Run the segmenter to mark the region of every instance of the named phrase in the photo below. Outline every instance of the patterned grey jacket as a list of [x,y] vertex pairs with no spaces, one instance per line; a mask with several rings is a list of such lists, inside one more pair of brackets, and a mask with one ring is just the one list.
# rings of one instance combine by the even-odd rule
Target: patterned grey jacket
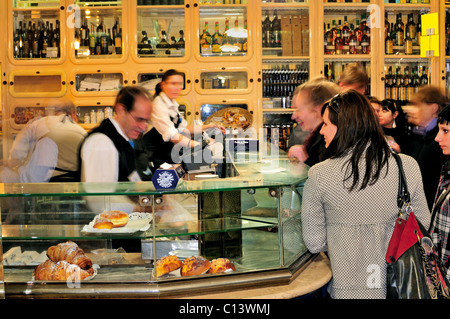
[[[344,185],[345,169],[349,156],[327,160],[317,164],[310,168],[303,192],[302,217],[302,228],[304,241],[308,249],[313,253],[327,251],[330,259],[333,277],[328,289],[332,298],[341,299],[373,299],[386,297],[386,268],[385,255],[397,215],[398,169],[394,157],[390,156],[387,174],[384,167],[377,182],[360,191],[358,187],[350,193],[347,189],[348,185]],[[430,223],[430,214],[425,197],[420,169],[417,163],[413,158],[406,155],[400,154],[403,164],[412,203],[413,210],[416,217],[427,229]],[[365,164],[363,160],[359,163],[360,175],[362,177]]]

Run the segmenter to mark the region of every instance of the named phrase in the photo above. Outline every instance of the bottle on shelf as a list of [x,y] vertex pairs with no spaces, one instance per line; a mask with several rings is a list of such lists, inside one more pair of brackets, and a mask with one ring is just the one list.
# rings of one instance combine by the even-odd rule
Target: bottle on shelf
[[176,45],[178,50],[183,50],[185,49],[184,32],[185,31],[181,30],[179,32],[180,36],[178,40],[177,39],[177,43]]
[[[248,46],[248,44],[247,37],[242,37],[240,40],[242,51],[243,52],[247,52]],[[245,18],[244,23],[244,30],[247,31],[247,21]]]
[[351,29],[349,41],[349,54],[357,54],[358,48],[358,43],[356,35],[354,31],[354,27],[352,23],[351,28]]
[[211,44],[211,36],[208,29],[208,23],[206,20],[205,24],[205,28],[202,33],[200,39],[200,52],[203,54],[207,53],[211,53],[212,49]]
[[274,13],[275,16],[271,24],[271,32],[273,40],[272,43],[271,47],[280,47],[282,46],[281,39],[281,21],[278,17],[277,12],[276,10]]
[[410,35],[410,31],[408,29],[406,32],[404,51],[406,55],[412,55],[413,53],[413,43],[412,39]]
[[[266,15],[264,20],[262,24],[262,38],[263,36],[262,42],[262,46],[267,48],[272,46],[271,45],[272,41],[271,42],[272,36],[272,24],[269,17],[268,12],[266,12]],[[227,18],[226,22],[228,20]]]
[[89,36],[89,47],[90,53],[91,55],[95,55],[96,53],[97,42],[96,35],[94,31],[94,26],[92,23],[91,28],[91,30]]
[[341,36],[341,29],[338,28],[337,30],[337,34],[335,40],[335,54],[339,55],[342,54],[343,54],[344,41],[342,37]]
[[219,27],[219,22],[215,22],[215,33],[212,35],[211,40],[212,52],[215,53],[221,53],[221,49],[223,36],[220,32]]
[[[232,44],[236,47],[238,52],[242,52],[242,45],[241,41],[239,37],[232,37]],[[235,29],[238,29],[239,27],[239,22],[237,18],[235,21]]]
[[366,26],[364,31],[362,35],[361,42],[361,53],[364,54],[369,54],[370,52],[370,28]]
[[404,30],[404,24],[402,20],[402,13],[398,13],[395,25],[396,38],[396,42],[395,44],[397,49],[400,53],[404,53],[404,39],[405,35]]
[[350,31],[351,31],[347,20],[347,16],[344,16],[344,25],[343,25],[341,34],[343,42],[343,54],[349,54],[350,48],[349,50]]
[[157,45],[156,43],[156,48],[160,50],[159,54],[160,53],[170,54],[169,47],[170,49],[170,44],[168,43],[167,38],[166,32],[165,30],[161,30],[161,39],[159,43]]

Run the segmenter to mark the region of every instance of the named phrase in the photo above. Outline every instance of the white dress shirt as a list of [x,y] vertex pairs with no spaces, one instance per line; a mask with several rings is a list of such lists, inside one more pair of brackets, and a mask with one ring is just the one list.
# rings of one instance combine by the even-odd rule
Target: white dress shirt
[[[100,133],[94,133],[86,138],[81,150],[81,182],[111,183],[103,186],[101,190],[110,191],[114,191],[116,182],[118,181],[119,169],[119,154],[112,140],[104,134]],[[126,196],[113,196],[104,198],[100,196],[91,196],[86,198],[89,206],[92,210],[100,213],[105,210],[121,210],[130,213],[133,211],[134,204]],[[115,119],[109,118],[120,135],[128,141],[130,140],[123,132],[121,128]],[[97,185],[93,185],[85,184],[86,190],[95,192]]]
[[[179,105],[176,101],[171,99],[162,91],[153,101],[153,105],[151,121],[154,128],[161,134],[164,141],[167,142],[171,140],[177,133],[183,134],[187,126],[187,122],[180,114],[178,110]],[[174,122],[170,118],[176,118],[179,116],[182,120],[180,124],[177,129]]]

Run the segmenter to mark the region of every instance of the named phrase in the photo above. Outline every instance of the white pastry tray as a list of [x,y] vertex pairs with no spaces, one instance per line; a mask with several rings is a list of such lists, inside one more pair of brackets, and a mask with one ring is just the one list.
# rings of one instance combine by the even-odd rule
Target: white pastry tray
[[117,234],[130,235],[140,231],[144,231],[149,230],[152,219],[152,215],[149,213],[145,213],[136,212],[129,214],[129,220],[127,224],[123,227],[119,227],[111,229],[98,229],[93,227],[97,219],[100,215],[95,216],[93,220],[89,224],[84,226],[81,232],[87,234]]

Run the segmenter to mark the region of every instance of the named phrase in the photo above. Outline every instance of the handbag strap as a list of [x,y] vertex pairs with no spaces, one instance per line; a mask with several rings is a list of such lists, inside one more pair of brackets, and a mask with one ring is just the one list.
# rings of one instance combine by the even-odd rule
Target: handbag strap
[[406,178],[401,159],[399,155],[395,153],[392,153],[397,163],[399,171],[399,183],[397,200],[397,204],[400,210],[404,205],[410,202],[410,195],[407,187]]

